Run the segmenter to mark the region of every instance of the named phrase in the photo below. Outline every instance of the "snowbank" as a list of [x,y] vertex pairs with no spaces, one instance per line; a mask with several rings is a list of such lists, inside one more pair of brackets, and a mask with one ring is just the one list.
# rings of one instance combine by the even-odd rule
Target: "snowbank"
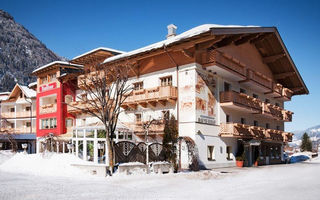
[[30,174],[40,176],[52,176],[73,177],[77,177],[81,176],[82,177],[88,175],[83,171],[71,165],[72,164],[86,164],[88,163],[78,158],[71,154],[59,154],[55,153],[37,154],[31,154],[17,153],[4,163],[0,165],[0,170],[6,172],[17,173]]
[[14,156],[14,153],[10,150],[1,150],[0,153],[0,165],[9,159]]

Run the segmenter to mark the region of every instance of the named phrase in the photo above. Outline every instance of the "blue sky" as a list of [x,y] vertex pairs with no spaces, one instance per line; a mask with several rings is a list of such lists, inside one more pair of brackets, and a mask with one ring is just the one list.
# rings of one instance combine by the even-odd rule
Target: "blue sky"
[[48,0],[36,1],[0,0],[0,8],[10,13],[16,21],[24,26],[49,48],[59,55],[70,59],[91,49],[102,46],[127,51],[131,50],[165,39],[167,25],[174,22],[178,27],[178,34],[198,25],[209,23],[248,25],[271,26],[277,27],[293,59],[310,91],[310,95],[297,96],[293,97],[292,101],[286,104],[286,108],[295,112],[293,122],[286,124],[286,130],[290,131],[303,129],[320,124],[319,116],[320,110],[319,102],[320,96],[320,69],[317,58],[320,54],[320,1],[296,1],[292,0],[264,1],[213,1],[189,0],[179,1],[166,0],[158,1],[101,1],[97,0],[77,1],[58,1]]

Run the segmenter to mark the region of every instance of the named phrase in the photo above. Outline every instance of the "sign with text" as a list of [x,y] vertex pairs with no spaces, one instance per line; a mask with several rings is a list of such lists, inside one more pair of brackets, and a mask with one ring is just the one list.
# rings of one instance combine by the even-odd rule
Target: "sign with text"
[[43,92],[51,90],[57,88],[57,84],[55,81],[54,83],[46,84],[47,85],[42,85],[40,88],[40,92]]

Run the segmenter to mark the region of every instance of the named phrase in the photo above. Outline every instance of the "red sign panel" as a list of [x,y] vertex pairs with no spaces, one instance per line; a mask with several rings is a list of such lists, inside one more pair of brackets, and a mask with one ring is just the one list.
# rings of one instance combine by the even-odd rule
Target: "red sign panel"
[[56,88],[57,87],[57,83],[55,82],[53,83],[47,84],[40,87],[40,92],[43,92],[51,90]]

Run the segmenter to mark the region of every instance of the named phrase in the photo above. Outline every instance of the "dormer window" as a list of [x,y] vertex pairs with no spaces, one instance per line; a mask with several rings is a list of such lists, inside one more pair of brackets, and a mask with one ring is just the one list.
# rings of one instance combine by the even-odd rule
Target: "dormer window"
[[172,86],[172,76],[166,76],[168,77],[164,77],[160,78],[161,82],[161,86]]
[[143,89],[143,81],[134,83],[133,84],[134,89],[133,87],[134,90],[139,90]]

